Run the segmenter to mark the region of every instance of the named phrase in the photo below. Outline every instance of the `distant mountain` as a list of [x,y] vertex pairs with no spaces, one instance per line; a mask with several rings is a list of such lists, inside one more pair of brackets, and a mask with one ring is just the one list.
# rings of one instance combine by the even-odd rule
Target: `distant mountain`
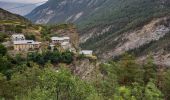
[[[5,10],[0,8],[0,22],[6,21],[10,22],[11,21],[17,21],[26,23],[30,23],[31,22],[27,19],[19,15],[11,13]],[[1,22],[0,24],[1,26]]]
[[49,0],[49,1],[42,5],[38,7],[29,14],[26,17],[32,20],[33,22],[38,23],[55,23],[72,22],[78,22],[82,20],[86,17],[94,12],[106,2],[109,0]]
[[[4,2],[0,1],[0,8],[2,8],[16,14],[22,15],[23,16],[29,13],[38,6],[34,4],[30,4],[18,3]],[[15,9],[9,9],[11,8],[15,8],[16,7],[20,7]],[[21,7],[19,6],[25,6],[23,7],[19,8]]]
[[[170,10],[170,0],[49,0],[48,2],[38,7],[29,14],[26,17],[36,23],[46,23],[50,24],[61,23],[69,22],[77,24],[80,32],[81,47],[85,49],[92,49],[99,55],[103,58],[109,58],[123,53],[123,52],[135,49],[149,43],[153,40],[157,41],[166,34],[169,33],[169,25],[166,25],[164,22],[169,22]],[[149,36],[146,32],[145,35],[137,35],[138,31],[145,32],[145,31],[153,35],[155,37],[147,39]],[[134,36],[137,41],[131,41],[132,44],[129,44],[130,39],[133,39],[133,34],[129,35],[134,31]],[[141,29],[144,27],[148,27],[151,31],[147,31],[147,29]],[[152,22],[159,19],[158,24],[157,21],[152,25]],[[167,20],[163,22],[164,16]],[[161,33],[163,35],[156,35]],[[160,33],[156,31],[161,31]],[[163,31],[165,27],[165,31]]]

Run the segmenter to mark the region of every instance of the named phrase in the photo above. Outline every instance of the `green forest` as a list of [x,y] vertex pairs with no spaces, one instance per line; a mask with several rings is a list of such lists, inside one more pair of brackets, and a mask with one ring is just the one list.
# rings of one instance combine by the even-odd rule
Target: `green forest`
[[62,53],[56,50],[54,52],[46,51],[42,53],[29,53],[27,57],[25,58],[17,54],[14,58],[7,53],[7,49],[2,45],[0,45],[0,100],[166,100],[170,100],[170,70],[164,67],[158,66],[153,63],[152,57],[148,57],[146,64],[140,64],[136,61],[134,56],[128,54],[124,54],[119,60],[112,60],[106,63],[102,63],[94,70],[96,74],[94,79],[91,81],[82,80],[81,78],[73,74],[71,69],[62,65],[56,68],[54,66],[60,63],[64,63],[68,65],[72,63],[74,59],[74,54],[68,51]]

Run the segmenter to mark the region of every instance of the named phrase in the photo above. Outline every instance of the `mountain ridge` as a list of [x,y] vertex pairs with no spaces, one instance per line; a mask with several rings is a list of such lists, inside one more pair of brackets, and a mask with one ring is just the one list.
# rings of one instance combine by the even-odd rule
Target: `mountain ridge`
[[3,21],[3,20],[10,21],[15,21],[13,20],[24,22],[30,23],[30,21],[22,16],[20,15],[14,14],[1,8],[0,9],[0,20]]
[[[18,3],[14,2],[10,2],[0,1],[0,7],[4,9],[9,11],[10,12],[24,16],[25,15],[31,12],[33,9],[37,7],[37,5],[33,4]],[[11,8],[15,8],[15,9],[9,9]],[[15,7],[19,7],[20,8],[17,8]],[[25,7],[20,7],[22,6],[23,6]]]

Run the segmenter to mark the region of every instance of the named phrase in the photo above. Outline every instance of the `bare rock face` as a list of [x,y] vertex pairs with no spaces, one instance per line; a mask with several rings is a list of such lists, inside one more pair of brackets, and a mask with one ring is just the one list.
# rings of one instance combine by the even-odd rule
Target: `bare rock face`
[[120,40],[123,42],[120,42],[115,46],[113,50],[108,51],[108,52],[103,54],[104,59],[112,58],[113,57],[118,56],[128,51],[138,49],[138,50],[141,49],[138,55],[141,55],[139,56],[138,57],[139,61],[142,61],[146,59],[148,55],[152,55],[156,64],[161,65],[170,66],[170,51],[169,47],[170,33],[170,17],[162,17],[164,18],[160,18],[154,19],[150,22],[142,27],[142,28],[131,31],[123,34],[115,40]]
[[133,31],[131,32],[126,33],[123,35],[122,35],[121,39],[125,41],[126,42],[120,43],[119,43],[112,53],[113,54],[112,56],[120,55],[121,54],[125,52],[126,51],[133,49],[138,48],[143,45],[151,42],[152,41],[156,40],[157,41],[161,38],[165,36],[169,31],[170,33],[170,26],[165,26],[166,23],[169,23],[167,22],[169,18],[159,18],[161,19],[157,19],[152,21],[148,24],[143,27],[142,29]]
[[97,61],[86,58],[82,59],[80,59],[75,61],[73,65],[71,66],[73,73],[81,78],[81,79],[89,81],[89,80],[93,81],[93,78],[94,80],[98,72],[97,71],[99,67],[99,63]]

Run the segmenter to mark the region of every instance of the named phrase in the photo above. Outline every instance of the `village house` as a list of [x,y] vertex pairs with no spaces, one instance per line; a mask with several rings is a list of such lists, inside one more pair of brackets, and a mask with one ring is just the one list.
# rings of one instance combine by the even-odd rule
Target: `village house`
[[33,50],[41,48],[40,47],[41,42],[37,42],[33,40],[25,40],[25,36],[22,34],[16,34],[12,35],[11,39],[13,44],[14,50],[19,51],[26,51]]
[[86,56],[93,56],[93,51],[91,50],[83,50],[78,53],[81,54],[82,54]]
[[15,34],[11,36],[11,40],[14,41],[20,41],[25,40],[25,36],[22,34]]
[[52,43],[55,44],[59,43],[62,44],[64,42],[70,42],[70,37],[51,37]]
[[19,51],[26,51],[38,49],[40,48],[40,43],[42,42],[36,42],[32,40],[23,40],[19,41],[13,41],[14,49],[14,50]]
[[62,48],[66,50],[66,49],[70,49],[71,48],[70,41],[70,37],[51,37],[52,44],[49,46],[53,47],[57,44],[59,44]]

